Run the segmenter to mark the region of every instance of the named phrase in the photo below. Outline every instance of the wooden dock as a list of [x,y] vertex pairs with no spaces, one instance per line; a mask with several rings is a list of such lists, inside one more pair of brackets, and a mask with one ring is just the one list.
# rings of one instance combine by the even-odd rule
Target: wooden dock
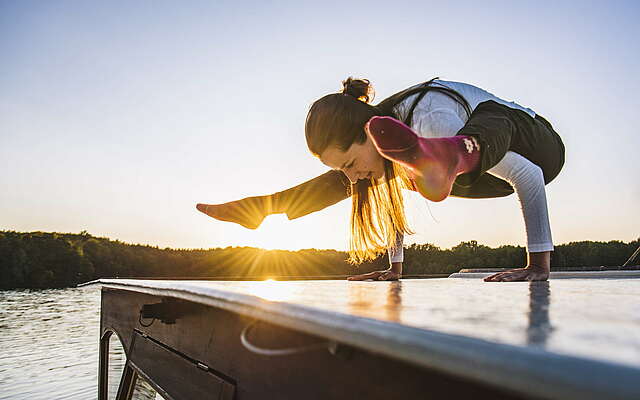
[[572,399],[640,399],[640,278],[639,273],[598,279],[577,277],[538,282],[486,283],[479,279],[405,279],[396,282],[348,281],[343,280],[265,281],[99,280],[102,286],[100,399],[107,399],[106,369],[109,336],[115,332],[123,343],[128,361],[120,386],[119,399],[127,398],[137,377],[143,377],[166,399],[214,398],[225,399],[454,398],[468,397]]

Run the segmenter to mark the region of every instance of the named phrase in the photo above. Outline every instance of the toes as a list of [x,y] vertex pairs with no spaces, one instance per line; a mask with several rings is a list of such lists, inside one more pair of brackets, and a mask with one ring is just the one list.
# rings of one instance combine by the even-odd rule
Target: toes
[[216,205],[207,204],[203,204],[199,203],[196,207],[199,211],[213,218],[218,219],[222,219],[219,217],[221,217],[217,211]]

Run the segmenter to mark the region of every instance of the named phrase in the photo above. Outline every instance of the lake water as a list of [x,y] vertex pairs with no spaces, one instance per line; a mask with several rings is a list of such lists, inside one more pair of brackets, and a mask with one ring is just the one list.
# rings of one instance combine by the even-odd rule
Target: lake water
[[[69,289],[0,291],[0,399],[47,399],[97,399],[97,383],[100,309],[100,288]],[[111,372],[110,385],[116,387],[124,362],[124,353],[114,335],[111,340],[112,345],[110,361]]]

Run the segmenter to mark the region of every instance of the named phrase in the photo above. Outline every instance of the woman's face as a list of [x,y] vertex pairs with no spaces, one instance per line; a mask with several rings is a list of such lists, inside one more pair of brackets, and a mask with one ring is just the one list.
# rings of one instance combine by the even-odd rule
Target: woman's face
[[347,151],[345,152],[336,147],[328,147],[320,156],[320,160],[326,165],[334,169],[343,171],[352,184],[361,179],[368,179],[373,178],[377,180],[384,176],[384,160],[377,151],[367,135],[365,143],[353,143]]

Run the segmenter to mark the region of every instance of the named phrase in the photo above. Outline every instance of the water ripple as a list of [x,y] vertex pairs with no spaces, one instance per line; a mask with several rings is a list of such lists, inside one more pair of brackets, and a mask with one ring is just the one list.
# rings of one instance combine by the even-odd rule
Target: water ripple
[[[97,381],[100,309],[100,291],[96,289],[70,289],[0,291],[0,347],[2,351],[0,359],[0,399],[24,400],[75,399],[82,400],[97,398]],[[121,347],[114,344],[111,365],[121,370],[124,360]],[[118,371],[113,371],[111,379],[118,380]],[[112,344],[118,340],[112,338]]]

